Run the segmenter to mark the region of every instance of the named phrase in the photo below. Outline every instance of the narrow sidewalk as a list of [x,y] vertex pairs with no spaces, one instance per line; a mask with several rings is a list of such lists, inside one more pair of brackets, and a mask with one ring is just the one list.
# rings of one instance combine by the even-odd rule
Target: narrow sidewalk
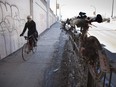
[[[37,52],[34,54],[30,56],[29,60],[25,61],[24,62],[21,55],[21,49],[7,57],[2,60],[0,60],[0,87],[42,87],[42,84],[44,80],[44,76],[46,69],[52,65],[53,56],[54,52],[54,51],[58,49],[56,49],[59,43],[60,38],[61,36],[60,23],[57,22],[49,29],[43,33],[40,37],[38,41]],[[67,38],[67,37],[64,33],[63,39],[64,37],[64,42]]]

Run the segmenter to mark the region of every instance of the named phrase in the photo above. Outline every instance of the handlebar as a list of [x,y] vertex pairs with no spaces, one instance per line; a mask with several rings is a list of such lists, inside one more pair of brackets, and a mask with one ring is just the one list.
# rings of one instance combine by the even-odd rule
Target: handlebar
[[101,15],[100,14],[96,14],[98,15],[90,20],[89,19],[91,18],[89,17],[87,17],[85,12],[80,12],[78,17],[77,18],[84,19],[88,18],[89,22],[96,22],[100,23],[103,22],[103,19]]
[[93,23],[91,22],[96,22],[100,23],[103,22],[102,16],[99,14],[95,17],[91,18],[92,17],[82,16],[78,16],[77,18],[73,19],[70,20],[70,24],[71,26],[75,26],[76,25],[78,27],[84,27],[89,26],[87,25]]
[[99,14],[98,13],[96,17],[92,18],[91,22],[98,22],[99,23],[103,22],[103,19],[101,15]]
[[28,36],[24,36],[25,40],[28,40],[34,36],[32,35],[31,34],[28,38]]

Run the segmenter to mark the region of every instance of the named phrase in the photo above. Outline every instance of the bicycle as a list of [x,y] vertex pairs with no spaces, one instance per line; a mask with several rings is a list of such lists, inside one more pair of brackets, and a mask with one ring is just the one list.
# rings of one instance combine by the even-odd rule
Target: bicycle
[[24,61],[28,60],[32,53],[35,53],[37,49],[36,43],[37,43],[35,39],[33,33],[32,35],[28,36],[30,37],[24,36],[25,40],[27,40],[27,42],[23,45],[22,50],[22,57]]
[[[65,24],[70,24],[71,27],[70,28],[68,31],[68,32],[74,40],[74,41],[76,44],[77,49],[78,51],[79,57],[84,59],[84,62],[85,60],[89,68],[89,70],[94,79],[99,81],[105,74],[105,73],[110,71],[108,60],[106,54],[99,41],[95,36],[88,36],[88,32],[90,25],[93,25],[90,23],[94,22],[98,22],[99,23],[103,22],[102,16],[99,14],[95,17],[91,18],[86,16],[86,14],[81,12],[78,17],[73,18],[69,20],[69,19],[67,20]],[[80,32],[76,31],[75,26],[80,27],[80,31],[79,29]],[[75,33],[75,32],[72,32],[73,30],[77,32],[76,33],[78,33],[78,37]]]

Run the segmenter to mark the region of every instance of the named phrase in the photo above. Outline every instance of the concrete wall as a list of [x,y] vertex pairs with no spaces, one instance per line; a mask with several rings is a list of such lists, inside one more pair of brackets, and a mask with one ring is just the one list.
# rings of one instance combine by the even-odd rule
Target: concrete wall
[[[36,23],[37,27],[37,29],[40,35],[45,29],[46,29],[50,27],[50,25],[54,23],[56,21],[55,16],[52,12],[53,11],[49,10],[49,25],[47,28],[47,3],[43,0],[0,0],[0,59],[1,59],[16,51],[17,50],[22,47],[25,42],[24,38],[19,36],[22,31],[24,27],[25,22],[27,21],[26,19],[27,15],[33,15],[33,19]],[[26,36],[26,31],[25,34]],[[32,2],[34,3],[31,3]]]

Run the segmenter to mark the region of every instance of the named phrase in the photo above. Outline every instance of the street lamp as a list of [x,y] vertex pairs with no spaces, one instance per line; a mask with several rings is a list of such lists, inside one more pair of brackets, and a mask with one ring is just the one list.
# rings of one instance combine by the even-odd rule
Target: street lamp
[[66,5],[63,5],[65,4],[59,6],[59,17],[61,21],[62,15],[61,16],[62,12],[61,14],[62,11],[62,7]]
[[56,17],[57,15],[57,9],[59,9],[59,3],[58,5],[57,0],[56,1]]
[[94,10],[93,14],[96,15],[96,7],[92,5],[90,6],[93,7],[95,11]]

